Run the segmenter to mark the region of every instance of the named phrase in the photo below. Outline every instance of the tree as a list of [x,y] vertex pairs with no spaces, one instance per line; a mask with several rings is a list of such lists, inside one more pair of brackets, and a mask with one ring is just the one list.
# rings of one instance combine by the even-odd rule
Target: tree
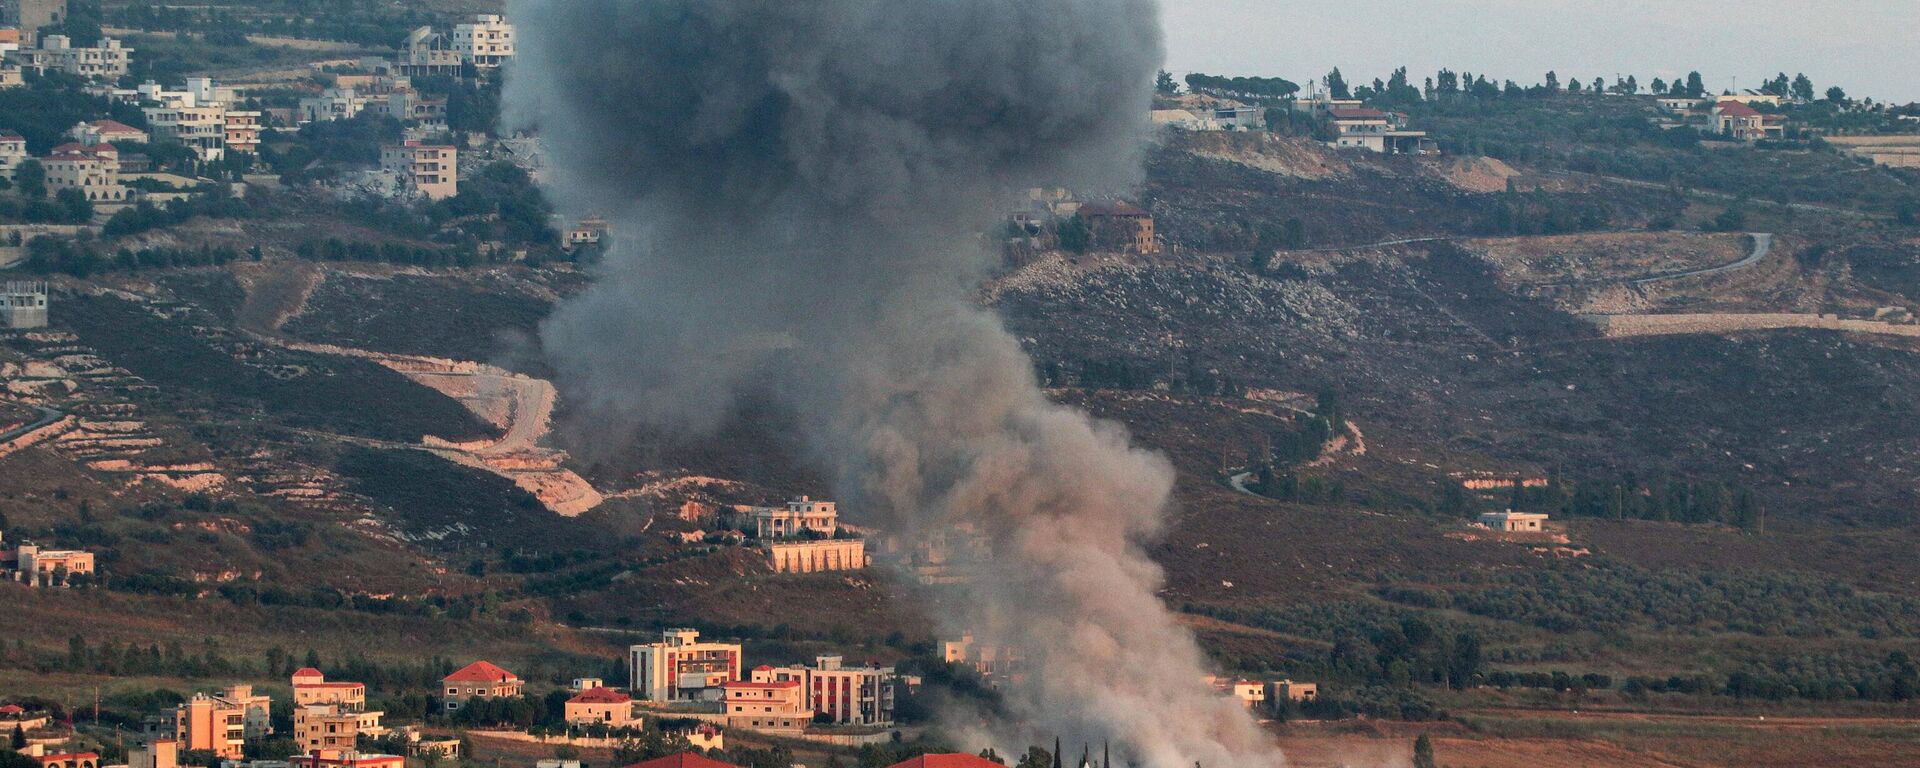
[[1606,88],[1604,78],[1600,77],[1596,77],[1593,82],[1592,88],[1592,92],[1596,94],[1601,94],[1605,92]]
[[1686,96],[1697,99],[1704,98],[1706,91],[1703,78],[1697,70],[1689,73],[1686,83]]
[[1840,86],[1835,86],[1829,88],[1826,92],[1826,99],[1830,102],[1837,104],[1843,104],[1847,102],[1847,94]]
[[1164,69],[1159,71],[1156,80],[1156,90],[1160,95],[1171,96],[1177,94],[1179,89],[1179,85],[1170,72]]
[[12,732],[10,742],[10,748],[17,751],[27,748],[27,740],[23,729],[21,725],[17,724]]
[[1062,249],[1075,253],[1084,253],[1092,244],[1092,233],[1090,225],[1084,218],[1076,214],[1061,223],[1058,227],[1057,235]]
[[63,223],[82,224],[89,222],[93,216],[93,203],[87,199],[85,192],[77,188],[69,187],[60,190],[54,197],[60,212],[59,217]]
[[1545,86],[1548,91],[1552,92],[1560,90],[1560,80],[1556,72],[1550,71],[1545,74]]
[[1352,97],[1348,84],[1337,66],[1325,78],[1325,85],[1331,97],[1337,99],[1348,99]]
[[1656,78],[1652,81],[1651,90],[1654,94],[1659,95],[1667,93],[1668,88],[1666,82],[1660,78]]
[[36,159],[28,159],[19,163],[15,169],[14,184],[22,195],[32,199],[37,199],[45,196],[46,191],[45,182],[46,178],[44,166]]
[[1414,743],[1413,768],[1437,768],[1437,763],[1435,758],[1431,740],[1427,735],[1421,734]]
[[1791,87],[1792,94],[1795,99],[1802,102],[1813,102],[1816,97],[1814,84],[1806,74],[1802,73],[1796,76]]

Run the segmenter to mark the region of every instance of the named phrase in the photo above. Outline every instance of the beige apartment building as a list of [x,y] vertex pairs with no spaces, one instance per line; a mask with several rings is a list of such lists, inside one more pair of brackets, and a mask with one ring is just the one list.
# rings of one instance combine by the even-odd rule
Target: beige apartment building
[[410,140],[399,145],[383,147],[381,157],[381,167],[397,176],[403,191],[433,200],[439,200],[455,196],[458,192],[458,152],[453,146],[428,144]]

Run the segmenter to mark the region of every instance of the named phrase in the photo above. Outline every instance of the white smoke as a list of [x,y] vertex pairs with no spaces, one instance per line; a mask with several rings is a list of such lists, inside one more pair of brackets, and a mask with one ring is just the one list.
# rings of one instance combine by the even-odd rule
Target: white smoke
[[547,189],[565,209],[605,213],[620,236],[590,291],[558,308],[541,338],[565,392],[614,446],[640,427],[698,429],[716,426],[746,387],[773,391],[791,411],[849,509],[908,536],[970,525],[993,541],[997,561],[965,590],[964,615],[945,617],[950,628],[1026,652],[1028,681],[1006,691],[1010,721],[996,726],[1004,754],[1057,733],[1071,740],[1112,740],[1129,759],[1150,768],[1276,766],[1282,757],[1245,711],[1203,683],[1203,654],[1155,596],[1164,577],[1141,546],[1160,533],[1174,475],[1162,457],[1131,447],[1124,430],[1047,401],[1019,344],[971,298],[995,256],[983,242],[1016,191],[1037,185],[1108,186],[1135,180],[1152,79],[1162,57],[1153,0],[512,0],[520,51],[505,94],[511,123],[540,130],[553,160]]

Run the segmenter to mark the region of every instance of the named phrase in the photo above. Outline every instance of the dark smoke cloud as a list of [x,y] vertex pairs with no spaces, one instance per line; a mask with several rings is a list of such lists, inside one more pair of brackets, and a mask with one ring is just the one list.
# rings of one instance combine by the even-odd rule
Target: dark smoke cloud
[[831,472],[850,511],[910,535],[970,524],[992,538],[999,558],[947,626],[1026,649],[1034,675],[1008,694],[1015,723],[994,726],[1003,747],[1020,747],[1042,733],[1114,741],[1145,766],[1275,766],[1281,759],[1245,713],[1201,684],[1201,652],[1155,597],[1163,576],[1139,546],[1159,532],[1173,477],[1163,458],[1132,448],[1122,430],[1046,401],[1017,342],[971,298],[994,256],[985,243],[1012,193],[1033,186],[1113,187],[1135,180],[1151,81],[1162,55],[1152,0],[513,0],[520,53],[506,90],[510,124],[538,129],[553,160],[544,184],[566,210],[606,214],[619,236],[592,290],[561,307],[543,329],[543,344],[571,401],[615,447],[639,427],[701,430],[718,424],[744,389],[774,391],[793,411],[815,460]]

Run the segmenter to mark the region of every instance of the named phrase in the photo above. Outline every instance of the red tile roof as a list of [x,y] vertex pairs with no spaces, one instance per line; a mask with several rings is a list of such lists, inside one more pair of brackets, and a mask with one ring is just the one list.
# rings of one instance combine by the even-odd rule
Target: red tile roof
[[756,672],[763,671],[770,671],[774,669],[774,667],[770,665],[763,664],[758,666],[752,670]]
[[586,690],[568,700],[568,703],[608,703],[612,704],[625,703],[632,701],[630,696],[608,688],[601,687]]
[[1120,216],[1124,217],[1151,216],[1150,212],[1128,203],[1117,201],[1093,201],[1082,205],[1078,212],[1085,217]]
[[705,757],[695,753],[687,752],[632,764],[623,768],[740,768],[738,766]]
[[138,129],[123,123],[109,119],[103,119],[92,122],[90,125],[97,130],[105,132],[120,133],[144,133]]
[[515,681],[520,680],[514,674],[498,666],[481,659],[443,678],[449,682],[480,682],[491,683]]
[[889,768],[1005,768],[999,764],[976,755],[964,753],[946,753],[944,754],[927,754],[898,763]]
[[1743,103],[1736,101],[1723,101],[1718,103],[1717,107],[1721,114],[1739,117],[1751,117],[1758,116],[1762,113]]
[[298,678],[303,677],[317,676],[324,677],[323,673],[318,669],[311,667],[303,667],[293,673],[292,677]]
[[358,689],[366,687],[364,683],[356,682],[321,682],[317,683],[297,683],[293,685],[297,689]]

